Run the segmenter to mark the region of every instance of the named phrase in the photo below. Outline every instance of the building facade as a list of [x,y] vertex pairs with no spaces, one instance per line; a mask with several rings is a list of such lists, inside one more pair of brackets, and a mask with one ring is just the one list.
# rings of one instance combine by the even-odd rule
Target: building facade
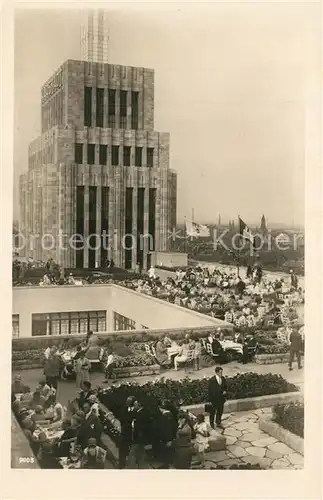
[[[144,269],[150,265],[150,251],[168,251],[172,245],[169,235],[176,223],[176,209],[177,175],[169,167],[169,134],[154,131],[154,71],[150,69],[116,65],[102,62],[67,60],[43,86],[41,92],[41,123],[42,135],[30,144],[28,171],[20,177],[20,229],[27,242],[21,255],[45,261],[51,256],[64,267],[75,268],[91,268],[103,266],[107,260],[113,259],[115,265],[129,269],[134,268],[138,262]],[[89,47],[88,36],[86,42]]]

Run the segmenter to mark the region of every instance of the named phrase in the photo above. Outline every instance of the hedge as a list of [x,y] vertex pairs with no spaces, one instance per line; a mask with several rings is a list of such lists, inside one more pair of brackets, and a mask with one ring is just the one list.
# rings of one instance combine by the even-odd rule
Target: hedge
[[282,404],[278,404],[274,406],[273,413],[273,421],[287,430],[295,434],[300,437],[304,438],[304,403],[298,402],[294,402],[287,405]]
[[[151,409],[156,408],[161,401],[166,400],[183,405],[191,405],[204,403],[208,401],[208,379],[204,378],[200,380],[193,380],[186,378],[179,381],[167,379],[162,379],[142,385],[136,383],[123,384],[118,387],[112,387],[107,390],[103,390],[98,394],[101,401],[117,418],[120,414],[120,410],[123,406],[128,396],[134,396],[140,400],[144,406]],[[299,390],[295,385],[288,382],[280,375],[268,374],[262,375],[255,373],[244,373],[227,379],[227,399],[243,399],[253,397],[276,394],[291,392],[296,392]]]

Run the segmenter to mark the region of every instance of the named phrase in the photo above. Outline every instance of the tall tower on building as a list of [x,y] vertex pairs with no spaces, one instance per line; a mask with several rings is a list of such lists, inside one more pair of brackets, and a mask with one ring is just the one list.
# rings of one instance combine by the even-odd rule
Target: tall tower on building
[[148,267],[150,251],[167,251],[171,248],[169,234],[176,223],[177,175],[169,167],[169,133],[154,131],[154,73],[152,69],[116,65],[108,63],[108,38],[106,13],[102,11],[90,11],[83,17],[81,43],[83,60],[67,60],[41,88],[41,125],[42,135],[30,144],[28,171],[20,177],[20,207],[21,231],[28,240],[33,239],[33,246],[27,245],[24,254],[44,261],[51,257],[66,268],[92,268],[104,265],[107,259],[114,259],[115,265],[129,269],[139,263],[144,268]]
[[265,234],[266,233],[268,232],[267,229],[265,216],[263,215],[262,214],[261,222],[260,231]]

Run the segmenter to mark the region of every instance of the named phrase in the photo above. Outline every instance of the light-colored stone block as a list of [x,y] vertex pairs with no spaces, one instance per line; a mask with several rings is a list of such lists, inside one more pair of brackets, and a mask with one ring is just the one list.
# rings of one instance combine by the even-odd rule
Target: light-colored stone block
[[247,451],[250,455],[258,457],[264,457],[266,452],[266,449],[264,448],[255,447],[251,446],[251,447],[246,448],[246,453]]

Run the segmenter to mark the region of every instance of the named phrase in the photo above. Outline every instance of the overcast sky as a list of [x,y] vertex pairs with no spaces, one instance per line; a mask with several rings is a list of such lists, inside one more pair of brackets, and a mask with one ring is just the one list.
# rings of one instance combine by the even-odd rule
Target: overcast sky
[[[302,224],[304,215],[304,199],[305,111],[313,85],[317,78],[320,19],[318,6],[310,4],[255,4],[172,4],[111,7],[109,22],[110,38],[109,53],[110,63],[155,68],[155,129],[171,133],[170,167],[178,172],[178,221],[190,216],[194,207],[195,221],[208,222],[216,221],[220,212],[223,220],[240,216],[250,223],[257,223],[264,212],[270,222]],[[40,133],[40,88],[61,63],[70,58],[80,59],[80,11],[65,10],[21,10],[16,12],[15,39],[15,207],[14,217],[18,217],[17,200],[17,186],[19,175],[27,169],[28,143]]]

